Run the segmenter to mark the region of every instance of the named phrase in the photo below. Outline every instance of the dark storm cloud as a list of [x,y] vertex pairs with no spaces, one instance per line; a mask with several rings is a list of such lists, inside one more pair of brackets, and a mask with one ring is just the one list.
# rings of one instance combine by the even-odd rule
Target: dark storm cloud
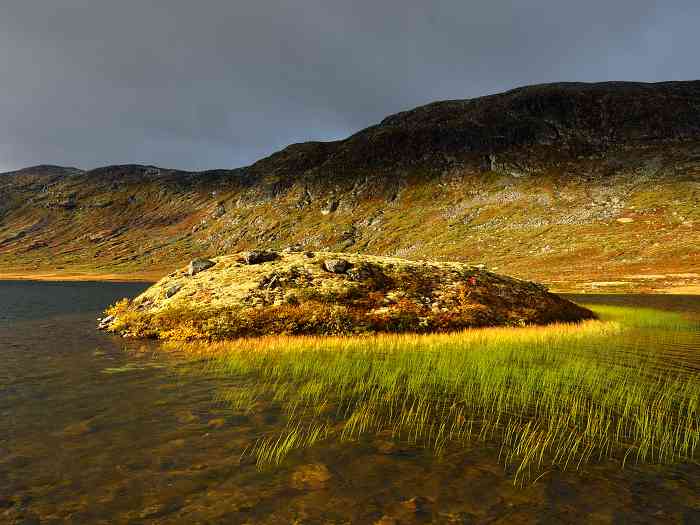
[[700,78],[697,56],[700,4],[696,0],[659,2],[646,0],[533,1],[383,0],[257,0],[253,1],[219,0],[2,0],[0,14],[0,170],[43,162],[91,167],[112,163],[141,162],[181,168],[231,167],[244,164],[291,142],[340,138],[397,111],[439,99],[474,97],[526,84],[563,80],[594,81],[614,79],[651,81]]

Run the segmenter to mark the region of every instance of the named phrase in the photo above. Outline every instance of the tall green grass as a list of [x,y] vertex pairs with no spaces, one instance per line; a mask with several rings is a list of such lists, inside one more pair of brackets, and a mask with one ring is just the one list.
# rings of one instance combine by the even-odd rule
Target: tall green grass
[[700,383],[696,370],[666,365],[667,356],[659,354],[650,335],[700,341],[697,335],[698,325],[672,313],[629,308],[591,306],[604,319],[573,325],[515,328],[474,329],[452,334],[426,335],[384,335],[368,337],[276,337],[240,340],[210,345],[180,345],[186,352],[203,355],[212,371],[240,378],[240,386],[221,394],[236,410],[255,411],[271,403],[283,406],[289,426],[279,434],[260,439],[248,452],[255,455],[260,466],[281,462],[288,453],[326,439],[353,440],[389,430],[396,439],[422,444],[440,453],[447,447],[478,440],[499,444],[501,460],[513,469],[515,481],[529,479],[546,466],[577,467],[593,459],[613,458],[621,462],[668,462],[697,460],[700,437]]

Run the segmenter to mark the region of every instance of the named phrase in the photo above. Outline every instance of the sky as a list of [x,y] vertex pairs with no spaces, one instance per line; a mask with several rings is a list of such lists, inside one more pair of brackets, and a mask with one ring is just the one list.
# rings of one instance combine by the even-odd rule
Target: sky
[[341,139],[394,113],[437,100],[469,98],[543,82],[624,80],[647,81],[700,79],[699,1],[695,0],[514,0],[340,0],[2,0],[0,7],[0,172],[36,164],[60,164],[88,169],[109,164],[138,163],[193,170],[244,166],[293,142]]

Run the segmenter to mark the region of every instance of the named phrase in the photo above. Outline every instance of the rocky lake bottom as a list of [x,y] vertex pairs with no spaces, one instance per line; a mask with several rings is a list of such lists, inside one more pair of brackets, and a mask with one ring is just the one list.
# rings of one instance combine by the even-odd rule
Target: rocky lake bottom
[[[395,441],[388,435],[375,435],[350,443],[322,442],[291,454],[280,466],[261,470],[243,452],[258,437],[274,432],[284,424],[282,412],[274,404],[250,413],[239,413],[220,401],[217,392],[236,385],[236,377],[208,374],[181,356],[158,352],[157,343],[125,340],[95,331],[95,319],[103,307],[121,297],[132,296],[145,288],[146,284],[92,283],[0,282],[0,523],[111,523],[447,523],[700,523],[700,464],[655,465],[628,463],[623,470],[617,462],[602,460],[564,471],[551,469],[520,487],[513,483],[513,473],[503,467],[498,448],[482,443],[447,448],[439,457],[420,446]],[[621,304],[700,313],[700,296],[586,296],[573,299],[604,304]],[[690,335],[682,345],[658,348],[697,372],[700,334]]]

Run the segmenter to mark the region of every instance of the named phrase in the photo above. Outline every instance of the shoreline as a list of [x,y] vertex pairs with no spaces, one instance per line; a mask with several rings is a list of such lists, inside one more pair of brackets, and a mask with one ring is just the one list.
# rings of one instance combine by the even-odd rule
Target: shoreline
[[77,273],[73,272],[59,273],[4,272],[0,272],[0,281],[27,281],[50,282],[131,282],[156,283],[164,274],[159,273],[136,273],[128,274],[106,273]]
[[588,289],[574,288],[550,288],[550,292],[557,294],[597,295],[626,295],[630,294],[643,295],[700,295],[700,285],[680,285],[678,286],[670,286],[655,288],[644,287],[636,289],[630,288],[620,290],[608,289],[610,290],[586,288]]
[[[167,268],[156,271],[145,272],[141,271],[129,273],[97,273],[73,271],[59,272],[0,272],[0,281],[77,282],[130,282],[155,283],[168,274]],[[555,294],[610,295],[638,294],[643,295],[700,295],[700,284],[680,284],[676,286],[662,286],[657,288],[649,287],[648,281],[637,289],[631,287],[615,290],[613,286],[607,289],[602,288],[594,288],[578,281],[574,287],[560,286],[565,283],[558,282],[559,286],[551,286],[550,291]]]

